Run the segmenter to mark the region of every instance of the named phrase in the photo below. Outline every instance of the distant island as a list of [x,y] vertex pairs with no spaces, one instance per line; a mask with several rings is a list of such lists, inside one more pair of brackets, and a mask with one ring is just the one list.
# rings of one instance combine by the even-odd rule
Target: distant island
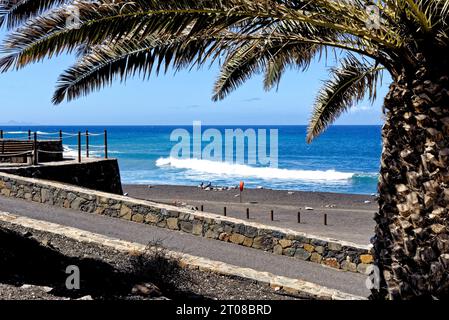
[[0,125],[5,126],[17,126],[28,125],[26,126],[35,125],[39,125],[38,123],[26,122],[18,121],[14,120],[10,120],[6,122],[0,122]]

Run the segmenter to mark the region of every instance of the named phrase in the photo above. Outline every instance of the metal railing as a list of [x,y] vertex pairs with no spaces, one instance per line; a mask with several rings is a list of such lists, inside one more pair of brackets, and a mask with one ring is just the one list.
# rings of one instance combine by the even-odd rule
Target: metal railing
[[[56,154],[64,154],[64,150],[60,151],[44,150],[39,146],[39,142],[60,140],[64,149],[64,142],[71,143],[71,139],[76,139],[76,143],[69,144],[72,146],[76,145],[77,156],[74,158],[77,158],[78,162],[82,162],[83,146],[85,153],[85,157],[88,158],[93,154],[92,149],[96,152],[101,152],[104,158],[108,159],[108,137],[107,130],[98,133],[86,131],[84,132],[79,131],[77,132],[65,132],[61,130],[54,132],[33,131],[29,130],[25,131],[5,131],[0,128],[0,139],[26,141],[33,141],[33,164],[39,164],[38,157],[39,153]],[[103,137],[102,144],[92,144],[91,141],[98,141],[98,137]],[[85,144],[82,143],[84,137],[85,141]]]

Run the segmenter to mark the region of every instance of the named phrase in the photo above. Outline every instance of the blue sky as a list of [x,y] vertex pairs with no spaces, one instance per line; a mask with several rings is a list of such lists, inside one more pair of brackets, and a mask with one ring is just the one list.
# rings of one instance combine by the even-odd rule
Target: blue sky
[[[74,101],[56,106],[51,104],[51,97],[59,74],[74,62],[74,58],[70,56],[62,56],[38,64],[32,65],[21,70],[0,74],[0,82],[2,106],[0,125],[13,121],[29,124],[54,125],[96,124],[121,125],[145,125],[149,124],[168,125],[190,124],[195,120],[200,120],[206,125],[231,124],[265,124],[286,125],[307,123],[315,96],[323,80],[327,78],[326,61],[314,62],[307,72],[289,71],[285,74],[277,91],[264,92],[261,77],[256,76],[230,95],[224,101],[216,103],[211,101],[211,94],[214,81],[218,73],[218,66],[197,71],[183,71],[176,74],[171,73],[144,81],[139,78],[130,79],[123,85],[117,80],[112,86]],[[384,83],[373,106],[366,102],[361,103],[357,108],[341,117],[336,124],[382,124],[381,105],[389,83],[389,77],[384,77]],[[1,33],[0,40],[4,39]]]

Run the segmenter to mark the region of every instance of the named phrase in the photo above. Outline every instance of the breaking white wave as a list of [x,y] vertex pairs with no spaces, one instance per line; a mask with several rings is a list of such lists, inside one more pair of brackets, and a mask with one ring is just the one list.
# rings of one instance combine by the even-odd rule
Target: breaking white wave
[[65,145],[63,147],[63,153],[64,157],[69,158],[76,158],[78,155],[78,151],[71,148]]
[[27,131],[7,131],[3,133],[7,134],[24,134],[29,132]]
[[39,135],[58,135],[59,137],[59,132],[53,132],[37,131],[6,131],[5,134],[27,134],[29,133],[34,134],[34,132],[35,132]]
[[[63,148],[63,154],[65,158],[77,158],[78,156],[78,150],[76,149],[74,149],[66,145],[64,145]],[[89,153],[91,157],[101,156],[102,154],[102,152],[96,151],[94,150],[90,150]],[[82,151],[82,157],[84,157],[86,152],[84,148]]]
[[303,170],[285,169],[266,167],[254,167],[242,164],[237,164],[198,159],[178,159],[170,157],[168,158],[159,158],[156,162],[156,166],[161,167],[167,167],[190,170],[197,173],[224,176],[235,176],[249,178],[257,178],[267,180],[277,179],[282,180],[296,180],[319,181],[339,181],[351,179],[355,173],[340,172],[333,170],[319,171],[321,170]]

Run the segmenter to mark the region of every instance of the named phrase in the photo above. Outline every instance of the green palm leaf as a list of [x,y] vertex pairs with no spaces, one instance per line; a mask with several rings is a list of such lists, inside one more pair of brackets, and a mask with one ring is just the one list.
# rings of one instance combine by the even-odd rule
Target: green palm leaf
[[48,10],[73,1],[74,0],[8,0],[10,1],[5,0],[0,3],[0,27],[6,23],[7,28],[10,29],[14,28],[27,21],[27,20]]
[[149,38],[142,41],[134,41],[124,40],[109,46],[101,45],[93,48],[88,52],[82,55],[75,65],[71,67],[58,78],[58,85],[53,97],[53,102],[57,104],[62,102],[65,98],[69,101],[75,98],[89,93],[111,84],[115,78],[125,82],[128,76],[139,74],[144,78],[148,78],[155,69],[156,74],[162,71],[167,71],[171,64],[177,69],[193,64],[201,58],[201,52],[206,52],[212,40],[206,37],[193,41],[186,41],[186,37],[175,38],[159,39]]
[[[368,29],[366,1],[288,0],[164,0],[102,0],[95,2],[84,0],[74,2],[70,5],[79,9],[79,29],[67,26],[68,13],[63,0],[19,0],[16,8],[0,6],[1,14],[12,26],[21,25],[9,34],[2,47],[3,56],[0,60],[0,70],[5,71],[66,52],[76,51],[80,61],[60,77],[54,99],[55,103],[89,93],[111,83],[114,78],[125,80],[127,76],[142,72],[146,77],[155,66],[157,72],[171,65],[177,69],[224,59],[220,75],[214,87],[214,100],[221,99],[255,73],[264,73],[264,88],[268,90],[278,85],[286,68],[296,67],[304,71],[317,52],[329,48],[337,48],[372,58],[377,63],[373,69],[351,56],[344,61],[341,69],[334,69],[335,77],[321,92],[317,100],[308,139],[312,139],[340,114],[363,97],[364,90],[368,88],[370,97],[375,93],[374,88],[379,68],[386,68],[394,77],[410,64],[417,63],[416,49],[424,44],[433,50],[447,46],[449,1],[437,0],[384,0],[371,4],[381,11],[381,24],[375,29]],[[423,34],[435,34],[431,42]]]
[[[300,34],[295,36],[318,43],[323,40],[319,32],[313,31],[323,29],[335,34],[325,43],[329,45],[342,46],[349,49],[366,51],[367,47],[374,51],[380,48],[394,48],[400,45],[400,38],[393,32],[372,33],[366,29],[363,23],[364,12],[357,6],[346,5],[338,10],[320,0],[315,6],[306,1],[257,1],[239,0],[217,1],[207,0],[199,2],[193,0],[173,1],[130,1],[119,0],[94,3],[87,1],[76,2],[73,6],[79,10],[79,29],[66,26],[71,13],[64,7],[53,10],[29,21],[9,35],[4,43],[3,53],[8,55],[2,59],[0,67],[3,71],[13,67],[18,68],[28,64],[64,52],[70,52],[82,44],[92,46],[107,41],[114,41],[126,36],[138,41],[150,35],[175,36],[187,34],[193,37],[203,34],[218,35],[225,30],[237,30],[240,35],[256,35],[275,25],[284,25],[283,30],[294,30],[300,23],[303,27]],[[349,19],[348,14],[342,14],[343,9],[360,15],[358,19]],[[358,36],[354,37],[343,35],[351,32]],[[289,36],[294,37],[290,31]],[[341,38],[336,38],[337,33]]]
[[268,90],[280,81],[281,76],[287,65],[294,65],[306,68],[317,51],[318,45],[306,43],[297,43],[293,42],[289,44],[277,41],[268,42],[264,39],[260,39],[251,42],[230,52],[222,67],[220,74],[215,84],[214,89],[213,100],[217,101],[225,98],[231,92],[256,73],[265,72],[264,87]]
[[366,94],[368,93],[369,98],[372,102],[376,97],[376,90],[383,68],[376,65],[370,65],[365,61],[361,61],[353,56],[344,59],[341,66],[331,70],[332,78],[325,83],[317,96],[307,132],[307,142],[309,143],[323,131],[344,112],[348,110],[358,102],[362,101]]

